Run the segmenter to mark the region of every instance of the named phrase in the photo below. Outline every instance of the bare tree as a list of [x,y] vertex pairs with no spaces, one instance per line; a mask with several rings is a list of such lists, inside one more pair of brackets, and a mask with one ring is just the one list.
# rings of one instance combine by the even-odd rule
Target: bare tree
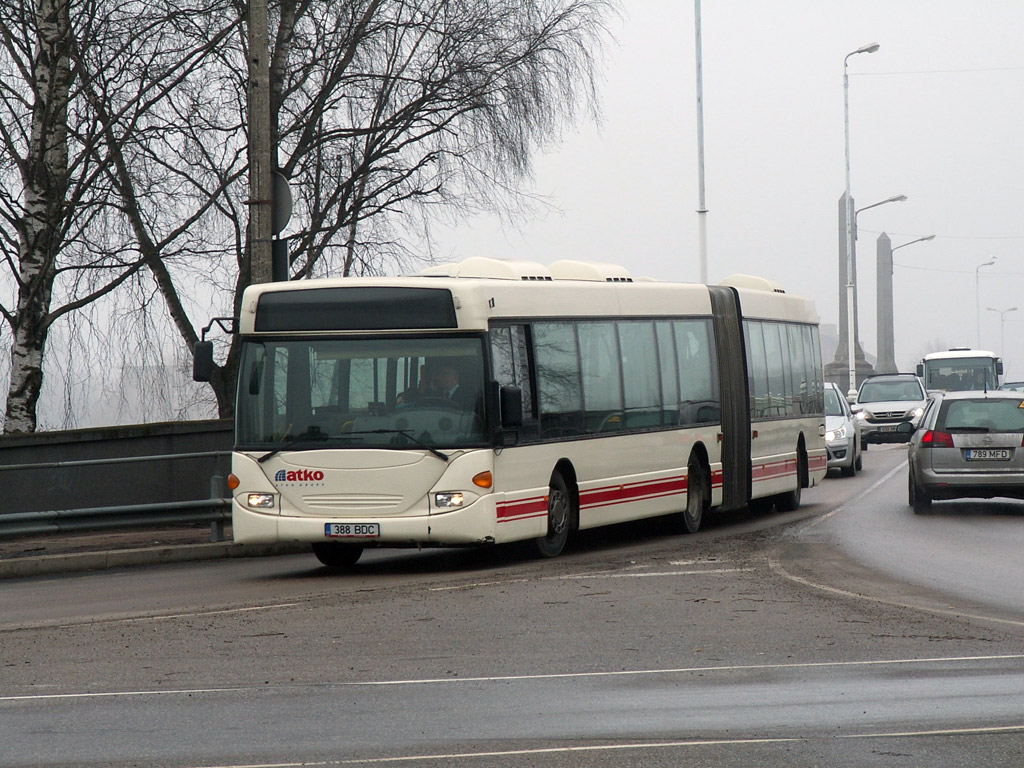
[[[372,274],[424,259],[432,220],[439,216],[455,217],[483,209],[514,212],[525,203],[519,182],[530,173],[533,152],[560,137],[560,131],[585,113],[597,118],[595,77],[607,16],[616,10],[613,0],[358,0],[342,3],[320,0],[280,0],[271,61],[271,111],[278,166],[295,190],[298,233],[289,239],[291,278]],[[232,385],[235,347],[227,355],[224,374],[214,386]],[[217,395],[223,417],[231,415],[233,389]],[[238,281],[233,298],[236,308],[246,281]],[[246,254],[236,257],[245,274]],[[232,225],[240,231],[245,222],[235,219]]]
[[[139,0],[25,0],[0,5],[0,179],[0,214],[7,225],[0,236],[0,249],[7,272],[0,280],[0,315],[12,334],[4,432],[34,431],[48,334],[55,322],[133,281],[162,277],[162,259],[174,257],[173,243],[195,235],[194,223],[211,204],[209,193],[190,198],[161,171],[175,151],[173,143],[163,144],[163,155],[126,158],[142,135],[160,141],[162,113],[157,109],[182,76],[200,66],[221,43],[237,20],[232,13],[224,31],[207,36],[196,50],[183,48],[170,20],[211,30],[204,21],[223,17],[226,6],[147,2]],[[139,177],[141,189],[160,189],[165,200],[172,200],[155,231],[162,237],[154,244],[144,239],[126,214],[134,199],[125,193],[122,170],[127,163]]]
[[[559,138],[560,130],[586,113],[596,116],[595,62],[615,0],[281,0],[273,7],[272,112],[278,167],[292,182],[296,200],[290,262],[292,278],[376,273],[425,258],[432,221],[484,209],[515,212],[528,198],[517,191],[535,150]],[[15,285],[25,288],[34,276],[63,290],[59,308],[0,308],[15,335],[14,348],[30,348],[57,317],[113,290],[142,317],[156,310],[151,298],[158,294],[184,348],[191,349],[212,306],[238,308],[251,271],[245,236],[247,223],[245,3],[240,0],[34,0],[39,8],[75,8],[51,37],[61,56],[52,56],[59,107],[37,117],[39,124],[74,137],[74,160],[36,148],[26,138],[5,134],[0,173],[21,171],[21,193],[0,200],[9,221],[19,227],[31,215],[47,220],[48,249],[40,258],[4,251]],[[21,391],[40,366],[43,347],[27,366],[13,352],[7,428],[34,428],[34,412],[12,421],[11,408],[39,396]],[[220,416],[232,416],[238,339],[232,339],[212,382]],[[34,83],[28,89],[1,89],[2,125],[27,125]],[[42,71],[24,59],[35,38],[34,30],[4,35],[11,63],[4,75]],[[28,160],[45,157],[50,188],[34,188]],[[25,19],[13,12],[0,23],[13,30]],[[43,200],[58,207],[46,218]]]

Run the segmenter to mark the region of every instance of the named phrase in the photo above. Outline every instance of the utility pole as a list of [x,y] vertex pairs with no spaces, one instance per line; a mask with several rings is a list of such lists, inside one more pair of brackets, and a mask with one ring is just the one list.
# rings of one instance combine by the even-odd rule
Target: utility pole
[[701,0],[695,0],[695,27],[697,135],[698,163],[698,238],[700,273],[700,282],[706,284],[708,280],[707,214],[705,194],[704,137],[702,41],[701,16]]
[[249,220],[248,237],[250,260],[250,284],[270,282],[272,278],[272,160],[270,103],[269,18],[267,0],[248,0],[249,83],[248,98]]

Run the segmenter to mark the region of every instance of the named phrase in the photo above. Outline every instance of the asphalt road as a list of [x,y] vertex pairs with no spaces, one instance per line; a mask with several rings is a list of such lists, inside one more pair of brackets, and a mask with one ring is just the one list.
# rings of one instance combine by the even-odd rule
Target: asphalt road
[[[1018,579],[1016,515],[1002,502],[914,517],[906,505],[901,450],[871,450],[858,477],[833,479],[807,493],[799,512],[758,517],[745,512],[724,516],[695,536],[678,535],[669,523],[623,526],[583,535],[563,558],[544,562],[523,560],[513,549],[476,552],[376,552],[352,575],[333,575],[308,555],[170,565],[4,582],[0,591],[0,765],[68,766],[415,765],[518,766],[827,766],[1018,766],[1024,760],[1024,613],[1003,581]],[[961,575],[941,582],[943,554],[956,557]]]

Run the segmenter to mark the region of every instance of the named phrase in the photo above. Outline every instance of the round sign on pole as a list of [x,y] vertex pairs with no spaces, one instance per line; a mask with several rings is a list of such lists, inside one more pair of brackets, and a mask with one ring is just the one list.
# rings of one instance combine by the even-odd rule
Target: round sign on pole
[[272,175],[273,183],[272,212],[272,234],[277,235],[286,227],[291,217],[293,200],[288,180],[279,172],[275,171]]

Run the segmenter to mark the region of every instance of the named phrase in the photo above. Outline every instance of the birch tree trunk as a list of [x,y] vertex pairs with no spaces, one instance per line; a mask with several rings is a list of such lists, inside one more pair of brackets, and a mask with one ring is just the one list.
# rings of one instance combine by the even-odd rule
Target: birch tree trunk
[[37,0],[35,9],[38,34],[34,63],[33,87],[35,100],[32,112],[29,150],[22,168],[25,193],[26,213],[19,229],[19,261],[18,298],[12,324],[11,372],[3,433],[35,432],[37,421],[36,409],[43,381],[42,364],[51,319],[50,310],[68,183],[67,111],[72,78],[70,63],[70,0]]

